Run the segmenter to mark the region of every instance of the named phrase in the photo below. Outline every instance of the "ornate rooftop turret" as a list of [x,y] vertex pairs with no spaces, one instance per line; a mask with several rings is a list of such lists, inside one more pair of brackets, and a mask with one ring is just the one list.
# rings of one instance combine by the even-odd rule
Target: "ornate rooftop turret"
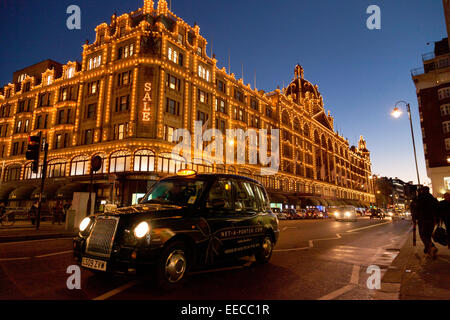
[[165,0],[159,0],[157,7],[157,11],[158,15],[166,15],[168,12],[169,11],[167,1]]
[[154,1],[152,0],[144,0],[144,4],[143,9],[144,14],[148,14],[151,13],[151,12],[154,8]]

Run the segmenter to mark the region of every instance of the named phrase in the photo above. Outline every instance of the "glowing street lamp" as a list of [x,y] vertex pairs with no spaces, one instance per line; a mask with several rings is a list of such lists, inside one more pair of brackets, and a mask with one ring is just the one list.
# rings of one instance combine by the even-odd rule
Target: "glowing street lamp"
[[397,106],[401,103],[402,103],[406,105],[409,118],[410,122],[411,132],[412,136],[413,146],[415,161],[417,177],[418,181],[418,185],[420,185],[420,178],[419,174],[417,158],[416,151],[414,134],[412,122],[412,118],[411,113],[410,104],[404,101],[400,101],[398,102],[397,102],[391,114],[394,118],[400,118],[402,114],[402,110]]

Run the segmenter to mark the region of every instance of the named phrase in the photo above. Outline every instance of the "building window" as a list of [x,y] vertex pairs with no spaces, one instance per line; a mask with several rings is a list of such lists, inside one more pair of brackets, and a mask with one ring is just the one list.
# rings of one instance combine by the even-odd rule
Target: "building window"
[[158,172],[167,173],[175,173],[182,169],[186,169],[186,160],[182,157],[168,153],[162,153],[158,158]]
[[184,36],[182,34],[178,34],[178,38],[177,41],[179,44],[183,44],[183,42]]
[[175,129],[175,128],[165,125],[164,128],[164,140],[165,140],[170,143],[173,143],[174,141],[173,136]]
[[29,125],[30,121],[28,118],[26,121],[25,119],[24,133],[28,133],[29,131]]
[[75,68],[73,67],[71,67],[67,69],[67,78],[69,79],[73,77],[75,73]]
[[22,124],[22,120],[19,120],[17,123],[15,133],[19,133],[21,132]]
[[86,109],[86,118],[89,119],[95,119],[95,113],[97,108],[97,104],[93,103],[95,104],[89,104]]
[[55,149],[61,149],[63,146],[63,138],[62,134],[57,134],[55,140]]
[[177,78],[169,74],[167,76],[167,84],[166,84],[169,88],[173,90],[180,91],[181,85],[181,81]]
[[20,180],[21,166],[14,165],[9,167],[6,170],[5,177],[5,181],[13,181]]
[[124,72],[118,75],[118,86],[125,86],[131,84],[131,71],[127,71],[129,72]]
[[93,142],[93,133],[92,129],[87,129],[89,130],[85,130],[84,135],[84,145],[92,144]]
[[207,122],[209,117],[208,114],[204,113],[205,112],[198,111],[197,114],[197,121],[199,121],[203,124],[202,125],[206,123]]
[[88,168],[89,158],[85,156],[78,156],[73,159],[71,163],[71,168],[70,175],[73,176],[87,175],[88,173]]
[[447,151],[450,151],[450,138],[446,138],[448,139],[445,139],[445,146]]
[[118,124],[114,126],[114,140],[121,140],[125,139],[128,134],[128,123],[124,124]]
[[60,101],[67,101],[68,99],[68,88],[66,87],[67,88],[62,88],[60,92]]
[[93,57],[88,60],[88,70],[92,70],[92,69],[100,67],[102,58],[102,56],[100,55]]
[[441,111],[441,115],[443,116],[450,115],[450,104],[445,104],[447,105],[443,105],[440,107]]
[[155,156],[153,152],[149,150],[140,150],[135,153],[134,158],[134,171],[139,172],[151,172],[155,171]]
[[120,152],[113,153],[110,158],[110,162],[109,171],[110,173],[119,172],[125,172],[129,171],[130,167],[130,162],[131,156],[129,152],[125,151],[118,151]]
[[14,156],[18,155],[19,151],[19,144],[18,142],[14,142],[13,145],[12,152],[12,156]]
[[23,86],[23,92],[27,92],[30,91],[31,87],[31,83],[30,82],[26,82]]
[[118,60],[130,57],[134,55],[134,44],[130,44],[128,45],[127,45],[118,49]]
[[99,81],[95,81],[88,84],[88,93],[89,95],[93,95],[97,93],[98,89]]
[[258,111],[259,109],[259,105],[257,101],[253,99],[251,101],[251,108],[254,110]]
[[41,107],[46,106],[50,106],[51,100],[51,93],[49,92],[47,93],[41,94],[39,97],[38,106]]
[[199,65],[198,68],[198,76],[203,79],[209,82],[210,80],[210,71],[206,69],[206,68],[201,65]]
[[223,120],[218,118],[217,120],[216,118],[216,129],[217,129],[223,134],[227,133],[226,132],[226,122]]
[[235,92],[234,98],[239,101],[242,102],[244,102],[244,96],[243,92],[236,89],[235,88],[234,94]]
[[443,130],[445,134],[450,133],[450,121],[447,121],[443,123]]
[[220,80],[217,80],[217,89],[222,92],[225,93],[226,93],[226,87],[224,82]]
[[209,94],[199,89],[198,90],[198,101],[202,103],[209,103]]
[[21,74],[18,78],[18,82],[20,82],[24,81],[27,76],[26,74]]
[[116,112],[120,112],[125,111],[129,109],[129,101],[130,96],[128,95],[124,96],[118,97],[116,99],[116,105],[115,110]]
[[180,110],[179,104],[180,106],[179,102],[175,101],[171,99],[167,98],[166,101],[166,112],[171,114],[179,116],[180,115],[179,108]]
[[64,177],[66,172],[66,161],[62,159],[58,160],[54,160],[48,163],[48,172],[47,177],[50,178]]
[[215,110],[216,112],[220,112],[226,114],[226,105],[224,100],[216,98],[215,103]]

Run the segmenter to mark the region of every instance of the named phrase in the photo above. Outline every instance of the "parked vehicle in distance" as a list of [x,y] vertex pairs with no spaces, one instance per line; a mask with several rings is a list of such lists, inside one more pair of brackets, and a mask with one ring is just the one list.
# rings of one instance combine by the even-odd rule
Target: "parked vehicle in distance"
[[306,219],[306,210],[304,209],[297,209],[296,214],[297,212],[297,214],[300,218],[301,219]]
[[357,215],[356,208],[352,206],[341,206],[343,207],[338,207],[338,209],[334,212],[334,216],[337,222],[338,221],[352,221],[356,222],[357,220]]
[[284,211],[283,209],[283,212],[287,217],[289,220],[294,220],[299,219],[299,216],[297,214],[295,209],[285,209]]
[[285,213],[281,212],[274,213],[276,212],[273,213],[277,216],[278,220],[288,220],[288,216]]

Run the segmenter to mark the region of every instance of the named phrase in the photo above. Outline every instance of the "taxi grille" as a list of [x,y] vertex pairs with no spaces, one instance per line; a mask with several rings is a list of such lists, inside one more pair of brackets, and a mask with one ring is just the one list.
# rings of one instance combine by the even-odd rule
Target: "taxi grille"
[[110,256],[112,248],[112,244],[114,240],[118,219],[114,219],[110,218],[109,219],[103,218],[98,218],[95,223],[94,227],[88,240],[86,252],[89,254],[106,257]]

